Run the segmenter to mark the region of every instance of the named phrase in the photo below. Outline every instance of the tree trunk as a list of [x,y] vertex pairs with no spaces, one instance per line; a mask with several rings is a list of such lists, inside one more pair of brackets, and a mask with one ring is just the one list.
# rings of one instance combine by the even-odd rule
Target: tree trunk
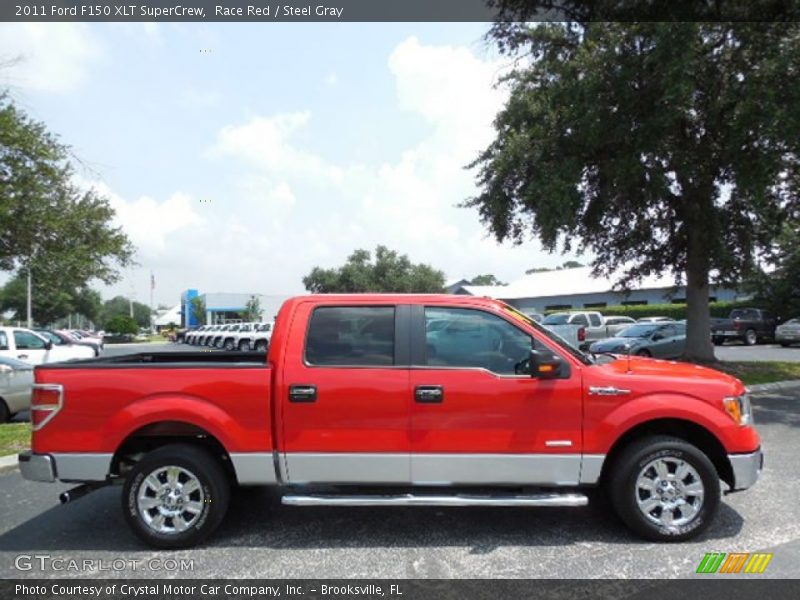
[[701,225],[688,223],[686,282],[687,314],[687,334],[684,358],[695,361],[710,362],[715,361],[714,348],[711,340],[710,331],[709,282],[709,260],[703,239],[705,233]]

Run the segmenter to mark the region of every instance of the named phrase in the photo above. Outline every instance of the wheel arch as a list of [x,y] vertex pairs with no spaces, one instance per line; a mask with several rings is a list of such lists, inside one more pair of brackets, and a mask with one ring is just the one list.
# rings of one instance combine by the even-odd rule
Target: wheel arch
[[226,473],[232,482],[237,482],[235,468],[231,460],[230,454],[223,444],[218,438],[202,427],[185,421],[175,420],[165,420],[152,422],[138,428],[125,437],[114,453],[110,466],[110,472],[112,476],[124,477],[133,465],[148,453],[158,448],[178,442],[191,444],[203,448],[219,459]]
[[720,479],[732,487],[734,482],[733,470],[724,446],[720,440],[708,429],[694,422],[678,418],[657,418],[640,423],[630,428],[613,443],[604,461],[599,480],[601,484],[607,481],[616,461],[626,447],[632,443],[646,437],[657,435],[667,435],[681,439],[695,446],[708,456],[715,468]]

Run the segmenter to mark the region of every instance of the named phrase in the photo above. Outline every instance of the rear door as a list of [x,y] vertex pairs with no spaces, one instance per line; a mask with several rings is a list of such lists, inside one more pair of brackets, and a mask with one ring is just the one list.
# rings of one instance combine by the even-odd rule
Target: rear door
[[[575,368],[562,379],[540,380],[531,377],[528,362],[533,341],[531,335],[511,320],[482,309],[440,306],[413,306],[411,390],[414,398],[411,422],[411,473],[414,484],[551,484],[574,485],[579,481],[582,443],[581,430],[582,394],[580,372]],[[546,348],[536,342],[537,350]]]
[[276,392],[281,403],[282,447],[286,479],[291,483],[388,483],[405,484],[410,481],[410,404],[408,358],[408,307],[391,304],[353,305],[322,305],[308,302],[299,305],[294,314],[282,367],[278,369]]

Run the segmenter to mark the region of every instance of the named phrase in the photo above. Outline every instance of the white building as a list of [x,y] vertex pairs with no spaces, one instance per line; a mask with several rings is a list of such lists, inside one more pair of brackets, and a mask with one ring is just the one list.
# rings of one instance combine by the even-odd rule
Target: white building
[[[524,311],[542,313],[547,310],[572,309],[601,309],[608,306],[686,303],[686,290],[684,285],[676,286],[672,277],[660,276],[651,276],[634,285],[627,292],[614,290],[618,277],[593,277],[590,267],[531,273],[505,286],[471,286],[456,282],[447,289],[451,293],[490,297],[502,300]],[[710,291],[711,301],[732,301],[742,298],[735,290],[713,285]]]

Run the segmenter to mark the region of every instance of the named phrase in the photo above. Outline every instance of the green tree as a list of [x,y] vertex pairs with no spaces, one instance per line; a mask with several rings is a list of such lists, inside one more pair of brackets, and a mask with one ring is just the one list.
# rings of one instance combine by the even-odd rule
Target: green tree
[[105,325],[105,330],[114,334],[122,335],[127,334],[136,334],[138,330],[137,322],[128,316],[124,315],[115,315],[108,320]]
[[584,264],[573,260],[569,260],[554,268],[544,267],[537,267],[526,270],[525,273],[529,274],[541,272],[548,272],[556,270],[564,270],[569,269],[580,268],[585,266]]
[[260,299],[256,296],[251,296],[249,300],[247,301],[245,309],[243,312],[243,319],[247,322],[260,322],[263,314],[263,310],[260,303]]
[[508,284],[499,280],[492,274],[483,274],[475,277],[470,281],[470,285],[479,286],[504,286]]
[[73,170],[69,160],[69,148],[64,145],[40,123],[33,121],[4,95],[0,95],[0,270],[13,271],[26,277],[40,271],[51,271],[78,288],[84,287],[95,278],[107,284],[119,280],[118,268],[132,263],[133,248],[126,235],[112,223],[115,214],[108,201],[94,192],[81,190],[73,183]]
[[791,318],[800,316],[800,233],[800,219],[786,224],[772,251],[769,261],[771,265],[769,269],[759,269],[748,282],[748,289],[754,293],[755,301],[783,319]]
[[361,293],[365,292],[442,293],[445,280],[444,273],[426,264],[412,264],[407,255],[401,255],[380,245],[376,248],[374,262],[370,252],[362,249],[354,251],[343,266],[335,269],[323,269],[317,266],[302,281],[307,290],[314,293]]
[[[123,316],[130,318],[130,299],[123,296],[117,296],[104,302],[101,311],[101,315],[100,319],[103,324],[105,329],[109,329],[109,322],[116,317]],[[150,323],[150,307],[140,302],[133,301],[133,321],[140,327],[149,327]]]
[[[499,240],[523,241],[529,235],[538,237],[549,251],[591,250],[595,273],[612,274],[621,269],[620,288],[652,273],[670,272],[687,286],[688,324],[686,357],[711,361],[714,357],[709,332],[709,282],[736,284],[753,268],[755,256],[771,244],[791,202],[797,203],[800,127],[800,23],[631,23],[585,22],[525,24],[523,11],[516,19],[494,25],[490,34],[503,52],[528,55],[507,78],[511,96],[495,120],[496,138],[471,166],[477,169],[479,193],[464,204],[478,209],[481,219]],[[500,1],[511,14],[538,2]]]
[[195,296],[190,301],[192,316],[198,325],[205,325],[207,314],[205,301],[200,296]]

